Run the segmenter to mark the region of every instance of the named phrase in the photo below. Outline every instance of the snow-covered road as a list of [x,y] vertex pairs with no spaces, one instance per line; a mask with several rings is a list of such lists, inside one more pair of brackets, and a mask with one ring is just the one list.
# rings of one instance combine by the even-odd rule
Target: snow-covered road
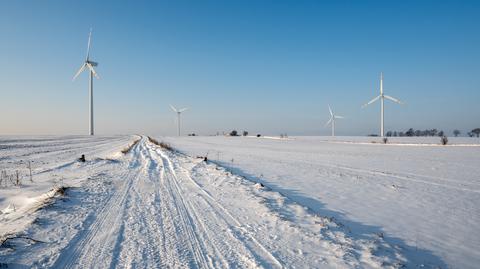
[[[98,158],[84,163],[57,167],[53,173],[66,176],[85,175],[79,186],[68,189],[65,196],[31,214],[33,220],[25,229],[18,232],[0,248],[0,265],[10,268],[52,267],[57,268],[263,268],[308,268],[397,267],[422,264],[419,260],[404,256],[402,249],[383,240],[383,235],[352,235],[349,230],[333,218],[321,216],[277,193],[234,174],[214,164],[166,150],[153,143],[147,137],[143,137],[127,154],[113,158]],[[1,224],[9,222],[8,214],[2,214]]]
[[187,174],[179,172],[165,152],[143,138],[139,144],[133,148],[133,152],[126,168],[120,176],[122,183],[96,212],[95,220],[83,231],[79,234],[79,240],[73,240],[56,261],[54,268],[75,268],[142,267],[203,268],[236,266],[253,267],[259,262],[265,265],[281,265],[277,258],[242,227],[239,221],[194,182]]

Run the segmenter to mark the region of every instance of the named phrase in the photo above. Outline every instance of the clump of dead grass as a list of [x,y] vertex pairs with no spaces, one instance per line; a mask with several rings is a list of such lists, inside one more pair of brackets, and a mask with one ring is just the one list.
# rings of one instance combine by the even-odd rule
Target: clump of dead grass
[[159,146],[164,149],[170,151],[174,151],[173,147],[169,146],[171,145],[167,143],[162,141],[163,142],[160,142],[153,138],[149,136],[148,138],[150,142],[158,146]]
[[140,140],[140,138],[139,138],[133,142],[125,148],[122,150],[121,151],[122,154],[126,154],[131,151],[131,150]]

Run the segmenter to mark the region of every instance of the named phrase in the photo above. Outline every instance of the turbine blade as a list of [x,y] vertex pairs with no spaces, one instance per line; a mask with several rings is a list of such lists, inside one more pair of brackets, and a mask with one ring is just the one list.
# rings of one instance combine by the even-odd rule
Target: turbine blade
[[325,128],[327,126],[332,122],[333,118],[332,116],[327,122],[325,125]]
[[90,60],[89,59],[89,55],[91,40],[92,28],[90,28],[89,36],[88,41],[87,50],[86,61]]
[[183,112],[189,109],[190,108],[183,108],[179,110],[179,112]]
[[345,119],[345,117],[341,116],[339,116],[335,115],[334,117],[338,119]]
[[93,74],[97,79],[101,79],[100,78],[96,72],[91,64],[87,62],[86,64]]
[[77,72],[73,78],[72,81],[76,79],[84,70],[86,66],[86,63],[84,63]]
[[386,95],[384,95],[384,97],[390,100],[399,104],[404,104],[403,102],[393,97]]
[[169,105],[172,110],[176,113],[178,113],[177,109],[173,106],[171,104]]
[[333,113],[330,106],[328,104],[329,111],[331,116],[333,116]]
[[381,96],[380,95],[376,97],[367,103],[362,106],[362,108],[363,108],[369,105],[378,100]]

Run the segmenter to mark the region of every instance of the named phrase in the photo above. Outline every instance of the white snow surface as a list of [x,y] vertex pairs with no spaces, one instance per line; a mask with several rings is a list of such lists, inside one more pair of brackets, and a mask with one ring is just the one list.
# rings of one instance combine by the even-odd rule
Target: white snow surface
[[[329,142],[321,138],[268,139],[229,137],[161,138],[172,144],[181,151],[170,151],[160,147],[144,136],[69,136],[65,137],[0,137],[0,169],[9,175],[8,181],[0,182],[0,268],[363,268],[474,268],[479,261],[478,210],[479,190],[477,157],[479,148],[470,139],[452,147],[372,145],[365,141],[341,141]],[[20,172],[21,184],[15,187],[11,180],[16,171]],[[27,168],[29,161],[32,167],[32,182]],[[77,161],[81,154],[86,154],[86,162]],[[197,157],[208,153],[209,162]],[[127,153],[120,152],[133,145]]]
[[[179,151],[191,156],[208,156],[209,160],[253,182],[261,183],[288,201],[304,207],[306,211],[314,215],[333,218],[343,227],[351,242],[362,241],[374,234],[381,236],[385,243],[402,255],[405,267],[458,268],[478,268],[480,261],[480,140],[476,138],[449,138],[449,145],[441,146],[439,137],[421,138],[390,138],[385,146],[378,137],[290,137],[286,139],[271,137],[232,137],[215,136],[211,137],[158,137],[158,140],[166,141]],[[303,217],[293,214],[289,218],[301,223]],[[282,204],[276,208],[283,209]]]

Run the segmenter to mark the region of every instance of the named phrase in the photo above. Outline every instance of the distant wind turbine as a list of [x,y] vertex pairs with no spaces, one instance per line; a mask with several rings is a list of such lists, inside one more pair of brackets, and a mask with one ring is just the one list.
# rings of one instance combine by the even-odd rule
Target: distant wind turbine
[[180,123],[181,113],[187,110],[189,108],[176,109],[174,106],[170,105],[171,109],[176,113],[177,113],[177,122],[178,132],[178,136],[182,135],[181,134],[180,127],[181,126]]
[[330,118],[326,124],[325,126],[329,126],[327,125],[331,124],[332,132],[332,136],[335,136],[335,119],[344,119],[344,117],[342,116],[335,115],[332,110],[330,106],[328,105],[329,110],[330,114]]
[[362,106],[362,108],[363,108],[373,103],[379,99],[381,100],[381,110],[380,127],[381,137],[384,137],[384,100],[385,98],[390,100],[399,104],[404,104],[404,103],[397,99],[393,97],[386,95],[384,95],[383,86],[383,73],[381,73],[380,76],[380,95],[376,97],[367,103]]
[[94,126],[93,105],[93,76],[94,76],[98,79],[100,78],[99,77],[93,67],[97,67],[98,63],[90,60],[89,56],[91,40],[92,29],[90,29],[87,48],[87,53],[85,61],[80,68],[73,78],[74,81],[87,67],[90,72],[89,73],[89,133],[90,135],[94,135]]

